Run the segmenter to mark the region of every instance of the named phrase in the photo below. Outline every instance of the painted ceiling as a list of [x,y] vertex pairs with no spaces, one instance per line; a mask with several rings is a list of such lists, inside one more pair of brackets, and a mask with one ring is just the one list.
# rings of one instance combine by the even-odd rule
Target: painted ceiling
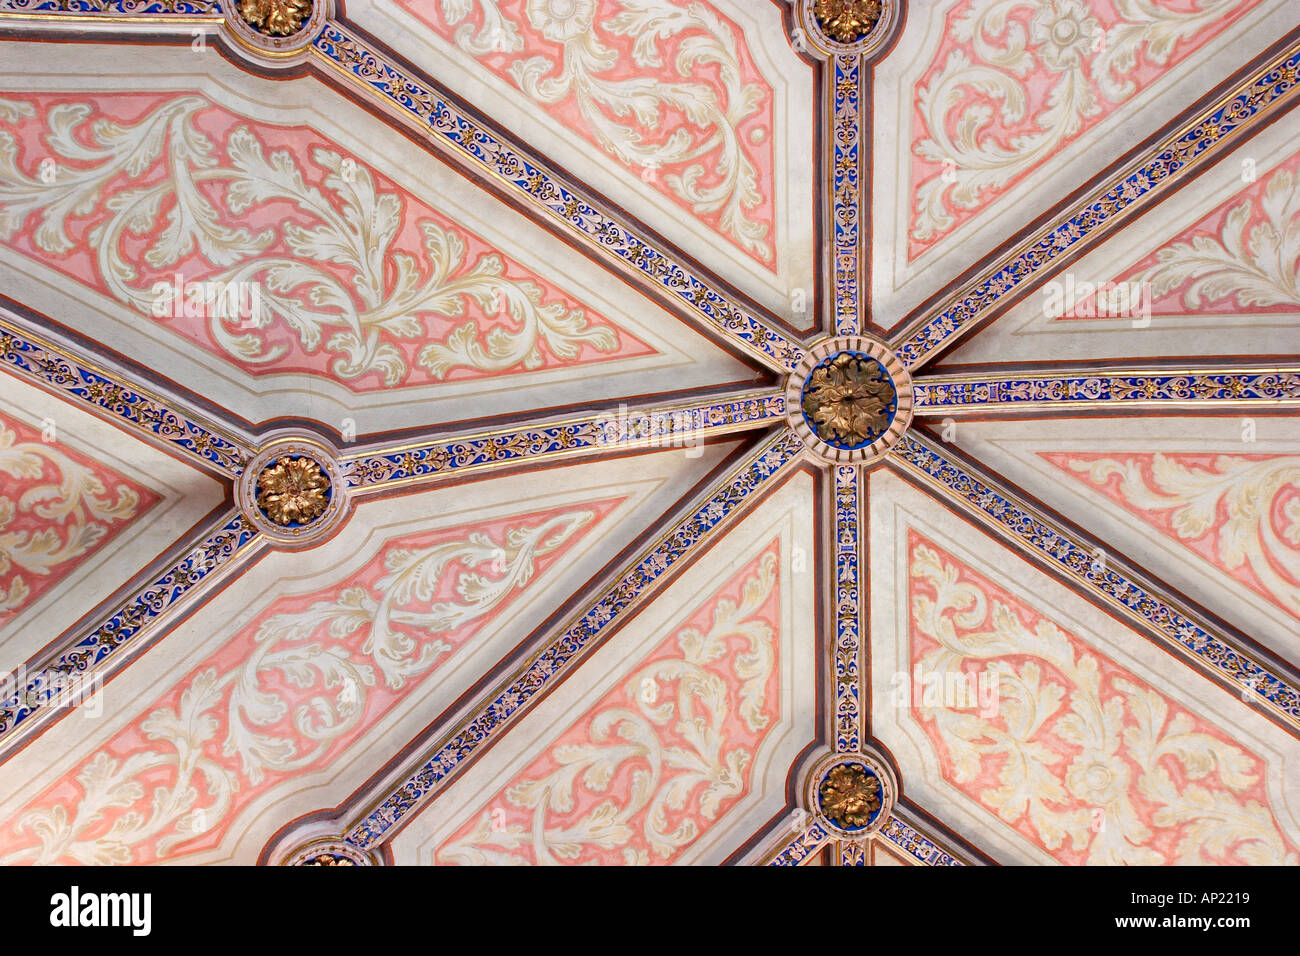
[[1300,856],[1300,4],[1277,0],[0,0],[0,864],[687,865],[1296,864]]

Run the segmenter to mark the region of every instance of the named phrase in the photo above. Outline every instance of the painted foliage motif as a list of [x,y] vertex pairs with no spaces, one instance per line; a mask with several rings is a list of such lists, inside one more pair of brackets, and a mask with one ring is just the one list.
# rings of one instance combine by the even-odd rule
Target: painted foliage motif
[[[1122,273],[1120,281],[1149,284],[1153,315],[1217,314],[1295,314],[1300,308],[1300,153],[1268,171],[1190,227]],[[1252,166],[1243,166],[1243,174],[1255,175]],[[1075,315],[1068,310],[1061,320],[1070,321]]]
[[253,374],[299,371],[332,377],[358,392],[502,375],[648,353],[649,348],[331,144],[310,129],[254,122],[197,94],[84,94],[75,96],[0,94],[0,241],[94,288]]
[[1042,453],[1042,457],[1075,479],[1101,492],[1149,525],[1183,546],[1300,620],[1300,455]]
[[1281,832],[1264,785],[1269,769],[1260,757],[1188,711],[913,530],[908,539],[910,566],[911,665],[933,674],[983,672],[996,677],[997,712],[953,707],[935,700],[912,711],[936,749],[944,778],[1036,845],[1067,865],[1300,864],[1293,838]]
[[79,766],[50,787],[0,830],[0,866],[21,863],[140,864],[178,858],[216,845],[239,812],[288,775],[310,774],[343,752],[522,593],[619,504],[615,499],[395,539],[384,544],[367,564],[338,584],[305,595],[278,599]]
[[57,432],[49,435],[5,416],[0,416],[0,625],[6,624],[161,499],[152,491],[54,440]]
[[762,264],[776,268],[772,238],[773,208],[772,90],[757,70],[738,28],[707,3],[648,0],[398,0],[412,14],[519,91],[567,129],[589,141]]
[[916,88],[912,138],[912,210],[909,228],[909,261],[916,258],[1006,193],[1014,184],[1125,105],[1167,71],[1186,60],[1263,0],[1179,0],[1173,3],[1134,0],[962,0],[949,11],[942,40]]
[[618,685],[573,723],[434,854],[438,863],[468,865],[671,864],[748,790],[756,751],[779,717],[777,674],[779,619],[778,544],[773,542],[650,654]]

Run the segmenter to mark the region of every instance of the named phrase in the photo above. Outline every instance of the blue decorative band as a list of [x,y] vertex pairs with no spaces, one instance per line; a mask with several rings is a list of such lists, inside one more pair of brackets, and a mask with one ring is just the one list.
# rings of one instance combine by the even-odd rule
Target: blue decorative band
[[183,559],[177,562],[159,578],[139,591],[120,609],[86,636],[58,654],[47,663],[27,673],[19,682],[22,686],[0,703],[0,740],[8,737],[42,711],[59,704],[59,697],[69,675],[86,674],[120,652],[172,606],[196,588],[258,536],[242,515],[224,517],[221,525]]
[[10,14],[45,15],[54,14],[110,17],[114,18],[136,16],[146,17],[173,16],[178,18],[211,17],[220,17],[222,13],[218,0],[0,0],[0,15]]
[[820,849],[831,837],[830,833],[819,821],[813,821],[794,836],[792,840],[767,862],[768,866],[797,866]]
[[918,863],[930,866],[963,866],[964,864],[942,849],[920,832],[903,822],[896,816],[891,816],[885,823],[879,832],[881,836],[904,851]]
[[868,866],[867,847],[865,841],[841,840],[838,845],[838,862],[840,866]]
[[859,282],[860,244],[859,235],[860,209],[860,86],[861,58],[854,55],[836,55],[833,59],[833,78],[834,136],[832,165],[833,187],[835,326],[837,335],[855,335],[861,332]]
[[835,526],[836,602],[835,606],[836,642],[834,661],[836,684],[835,727],[836,738],[835,749],[839,752],[859,752],[861,743],[860,661],[861,655],[860,606],[860,531],[859,470],[850,464],[834,467],[835,507]]
[[913,380],[915,407],[918,412],[1033,403],[1082,403],[1239,402],[1300,403],[1300,371],[1280,370],[1264,372],[1204,371],[1168,374],[1150,374],[1120,372],[1080,376],[1058,375],[1036,378],[988,378],[977,380],[944,380],[938,377],[921,377]]
[[0,323],[0,366],[55,389],[65,397],[109,414],[119,421],[158,440],[166,446],[187,454],[232,475],[239,473],[247,459],[247,451],[207,426],[180,415],[155,398],[145,395],[136,387],[116,382],[78,360],[8,325]]
[[785,400],[783,392],[765,391],[732,399],[664,409],[627,409],[592,415],[576,421],[523,428],[480,436],[433,442],[388,453],[369,453],[356,456],[345,465],[350,485],[358,488],[517,461],[579,453],[595,449],[684,446],[714,435],[781,421],[785,416]]

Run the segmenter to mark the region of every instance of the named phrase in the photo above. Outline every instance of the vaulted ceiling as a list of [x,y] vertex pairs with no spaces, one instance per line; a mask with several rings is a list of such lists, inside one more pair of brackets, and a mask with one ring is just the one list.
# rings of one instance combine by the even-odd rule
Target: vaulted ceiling
[[690,0],[0,0],[0,863],[946,865],[1300,863],[1300,113],[1300,7],[1287,0]]

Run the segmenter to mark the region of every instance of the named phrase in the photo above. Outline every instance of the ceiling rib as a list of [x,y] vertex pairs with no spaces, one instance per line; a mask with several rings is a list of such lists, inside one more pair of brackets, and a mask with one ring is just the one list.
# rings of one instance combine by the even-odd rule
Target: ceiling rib
[[834,866],[868,866],[869,841],[841,840],[835,844],[834,853]]
[[860,292],[864,285],[861,274],[866,257],[862,255],[860,192],[862,151],[860,146],[861,132],[862,66],[859,56],[840,54],[832,57],[833,137],[831,164],[832,182],[830,218],[834,228],[834,327],[838,336],[861,334],[863,305]]
[[1300,736],[1300,691],[1292,675],[1244,648],[1220,628],[1201,620],[1124,563],[1121,558],[1064,530],[997,483],[996,479],[949,453],[939,444],[914,432],[908,434],[889,452],[889,460],[904,474],[916,478],[960,513],[973,514],[979,522],[1054,574],[1081,587],[1115,613],[1217,683],[1231,686],[1245,702],[1254,704],[1291,733]]
[[78,406],[90,410],[194,464],[227,480],[237,476],[253,453],[249,443],[182,404],[174,395],[165,399],[139,383],[127,381],[66,344],[58,344],[26,328],[26,323],[0,310],[0,367],[39,385]]
[[[962,866],[971,864],[943,841],[928,833],[901,807],[897,807],[882,827],[866,840],[846,840],[835,838],[822,823],[810,817],[808,824],[777,845],[762,861],[765,866],[792,866],[805,865],[827,844],[834,845],[833,865],[842,866],[866,865],[866,845],[871,840],[884,840],[903,853],[917,865],[936,866]],[[784,818],[776,827],[781,828],[789,827],[790,821]]]
[[975,861],[961,857],[956,849],[927,830],[914,815],[909,813],[902,807],[896,807],[894,812],[874,838],[884,840],[903,852],[916,864],[930,866],[957,866],[970,865]]
[[249,556],[261,549],[261,537],[242,514],[231,508],[200,533],[199,541],[151,582],[136,590],[125,602],[87,631],[75,631],[58,647],[31,660],[0,686],[0,762],[39,731],[63,708],[83,704],[103,680],[135,659],[158,639],[182,607],[191,603],[203,586],[226,577]]
[[132,3],[121,0],[77,0],[75,5],[66,0],[0,0],[0,15],[20,23],[26,22],[33,26],[57,24],[61,27],[75,25],[80,28],[90,25],[119,25],[124,22],[161,26],[196,23],[219,23],[223,18],[219,0],[149,0]]
[[1117,180],[1081,202],[1025,242],[981,276],[954,294],[940,314],[922,317],[899,332],[889,343],[911,373],[946,351],[1024,293],[1032,282],[1052,274],[1052,264],[1084,249],[1169,193],[1169,185],[1201,171],[1228,149],[1252,134],[1263,122],[1292,104],[1300,70],[1300,44],[1292,42],[1281,55],[1237,85],[1232,91],[1135,162]]
[[[808,825],[797,831],[764,858],[762,865],[771,866],[794,866],[805,865],[824,847],[834,839],[829,830],[823,823],[813,819]],[[776,826],[780,828],[789,827],[789,822],[784,820]]]
[[1300,366],[1262,369],[1214,368],[1082,371],[991,375],[923,375],[913,379],[914,415],[935,416],[1004,411],[1035,411],[1050,416],[1081,411],[1106,415],[1119,410],[1160,409],[1191,411],[1247,410],[1258,411],[1300,408]]
[[862,706],[862,676],[866,671],[865,648],[862,636],[868,629],[860,617],[863,605],[861,572],[864,546],[858,529],[866,526],[862,520],[865,497],[862,470],[852,465],[838,465],[833,470],[834,502],[831,536],[835,561],[834,602],[833,606],[835,651],[832,664],[835,684],[834,739],[835,751],[842,753],[857,753],[870,734]]
[[515,465],[526,460],[530,465],[651,448],[679,447],[692,448],[705,441],[740,431],[765,428],[785,420],[784,390],[768,388],[745,390],[703,401],[688,401],[665,405],[620,406],[617,412],[599,412],[568,419],[417,440],[350,451],[340,459],[351,487],[360,492],[374,492]]

